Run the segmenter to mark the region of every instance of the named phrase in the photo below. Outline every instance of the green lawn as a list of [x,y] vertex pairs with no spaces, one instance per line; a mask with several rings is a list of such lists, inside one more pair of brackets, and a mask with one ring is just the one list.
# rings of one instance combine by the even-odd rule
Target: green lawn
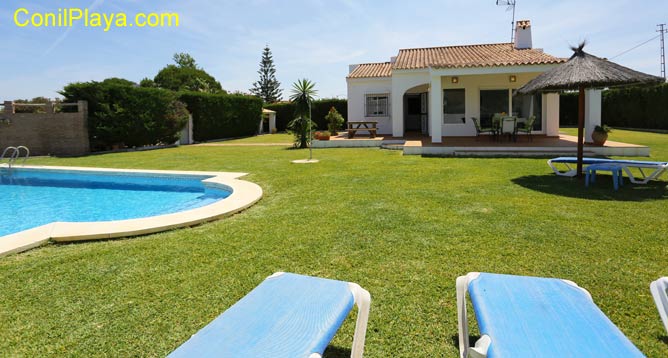
[[233,144],[237,143],[246,144],[271,143],[280,143],[293,144],[294,140],[292,135],[285,133],[278,133],[274,134],[262,135],[251,137],[229,140],[222,141],[217,143],[229,144]]
[[[49,246],[0,259],[0,356],[164,356],[275,271],[287,271],[357,282],[373,294],[365,357],[456,357],[455,277],[471,271],[480,271],[568,278],[589,289],[598,305],[648,357],[667,357],[668,341],[649,291],[649,282],[667,274],[668,239],[668,177],[646,186],[626,186],[614,193],[610,178],[603,176],[587,191],[580,180],[554,176],[543,159],[423,158],[380,149],[314,149],[317,165],[293,165],[290,160],[305,158],[309,152],[278,147],[187,147],[151,151],[102,155],[67,159],[45,158],[30,160],[31,164],[248,172],[247,179],[263,186],[264,199],[239,215],[195,227],[129,239]],[[668,135],[614,131],[610,139],[651,144],[654,159],[668,160]],[[346,357],[352,338],[354,320],[348,318],[324,357]]]
[[[615,141],[646,145],[651,148],[651,157],[664,161],[668,161],[668,135],[647,132],[633,131],[613,129],[609,136],[608,140]],[[560,131],[566,134],[577,136],[577,128],[562,128]]]

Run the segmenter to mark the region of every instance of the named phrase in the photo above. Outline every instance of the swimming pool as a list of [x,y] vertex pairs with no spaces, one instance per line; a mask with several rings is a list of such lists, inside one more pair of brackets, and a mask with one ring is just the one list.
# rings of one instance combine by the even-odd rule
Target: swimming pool
[[261,197],[261,189],[254,184],[236,179],[244,173],[146,171],[79,168],[51,168],[47,167],[9,168],[0,168],[0,256],[3,252],[2,246],[9,239],[37,236],[43,241],[45,235],[58,241],[120,237],[159,231],[176,227],[194,224],[222,216],[249,206]]

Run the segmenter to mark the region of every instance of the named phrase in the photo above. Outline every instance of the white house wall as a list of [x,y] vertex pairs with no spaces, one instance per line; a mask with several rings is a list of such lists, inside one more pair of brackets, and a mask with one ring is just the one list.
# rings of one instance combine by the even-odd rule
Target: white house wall
[[560,108],[559,93],[548,93],[543,95],[543,118],[548,118],[545,128],[546,128],[546,136],[559,136],[559,122]]
[[[404,136],[404,94],[419,86],[428,85],[432,90],[439,81],[435,77],[441,76],[439,93],[430,93],[429,102],[430,131],[432,135],[438,135],[439,129],[432,120],[437,120],[441,123],[440,131],[442,136],[474,136],[476,132],[470,117],[480,118],[480,90],[501,89],[517,89],[547,69],[554,66],[518,66],[512,67],[457,69],[421,70],[395,70],[390,78],[364,78],[347,79],[348,95],[348,121],[372,120],[378,122],[378,134],[391,134],[397,137]],[[443,89],[461,89],[465,89],[465,123],[443,123]],[[557,136],[559,128],[559,94],[554,94],[543,95],[542,108],[538,109],[542,114],[542,130],[535,133]],[[385,117],[365,117],[365,99],[367,94],[389,94],[389,114]],[[455,73],[458,78],[458,83],[452,83],[452,77]],[[516,76],[516,82],[510,82],[510,75]],[[438,98],[438,104],[433,100]],[[511,99],[508,106],[511,108]],[[533,67],[533,72],[528,70]]]
[[[377,121],[377,134],[392,134],[392,125],[391,116],[393,103],[392,92],[392,83],[391,78],[379,78],[347,79],[348,116],[347,120],[352,121],[363,121],[367,120]],[[389,107],[389,115],[385,117],[365,117],[365,103],[367,94],[388,94],[390,102]]]
[[589,89],[585,91],[585,120],[584,124],[585,136],[585,142],[589,143],[593,143],[593,140],[591,136],[594,131],[595,127],[601,125],[602,101],[602,91],[598,89]]

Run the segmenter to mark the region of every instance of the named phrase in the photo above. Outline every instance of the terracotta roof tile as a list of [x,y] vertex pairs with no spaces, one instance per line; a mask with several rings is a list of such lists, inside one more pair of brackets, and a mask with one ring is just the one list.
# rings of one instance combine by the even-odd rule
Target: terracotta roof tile
[[436,68],[488,67],[497,66],[528,65],[554,64],[566,62],[567,59],[555,57],[536,49],[515,49],[511,43],[503,43],[499,44],[489,44],[425,48],[405,49],[400,50],[392,69],[419,69],[431,67]]
[[391,75],[392,66],[390,62],[386,62],[382,63],[373,63],[361,64],[356,67],[348,76],[348,78],[362,78],[385,77],[390,77]]

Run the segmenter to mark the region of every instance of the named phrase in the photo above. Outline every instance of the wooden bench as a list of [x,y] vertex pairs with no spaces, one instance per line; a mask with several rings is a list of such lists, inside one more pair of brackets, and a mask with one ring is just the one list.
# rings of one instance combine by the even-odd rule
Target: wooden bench
[[352,139],[358,131],[365,131],[369,132],[370,138],[375,138],[377,131],[377,121],[349,121],[347,130],[348,132],[348,138]]

